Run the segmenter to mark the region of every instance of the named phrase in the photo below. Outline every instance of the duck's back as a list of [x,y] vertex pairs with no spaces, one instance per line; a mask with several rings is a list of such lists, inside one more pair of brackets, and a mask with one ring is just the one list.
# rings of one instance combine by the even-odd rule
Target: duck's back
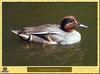
[[19,33],[20,32],[21,33],[34,34],[49,34],[50,33],[61,34],[61,32],[63,32],[60,28],[59,30],[60,26],[61,25],[52,24],[54,25],[48,24],[44,24],[46,25],[36,26],[31,27],[27,27],[20,29]]

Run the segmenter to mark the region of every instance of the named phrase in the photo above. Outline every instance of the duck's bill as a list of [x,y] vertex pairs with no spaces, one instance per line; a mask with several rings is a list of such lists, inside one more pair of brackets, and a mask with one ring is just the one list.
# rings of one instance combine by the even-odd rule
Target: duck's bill
[[84,28],[88,28],[89,27],[82,24],[79,25],[79,26]]

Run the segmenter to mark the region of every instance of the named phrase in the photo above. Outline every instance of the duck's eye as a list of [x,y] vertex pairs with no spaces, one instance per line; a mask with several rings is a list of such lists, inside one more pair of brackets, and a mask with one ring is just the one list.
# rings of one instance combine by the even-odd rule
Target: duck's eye
[[63,19],[61,23],[62,25],[70,23],[74,21],[74,20],[70,18],[67,18]]
[[73,21],[73,19],[67,18],[63,20],[71,22]]

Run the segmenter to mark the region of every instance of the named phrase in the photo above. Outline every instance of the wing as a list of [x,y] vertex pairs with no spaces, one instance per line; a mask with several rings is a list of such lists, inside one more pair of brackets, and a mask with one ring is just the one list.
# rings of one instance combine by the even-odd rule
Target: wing
[[59,30],[59,25],[55,25],[47,24],[45,25],[38,26],[30,27],[26,27],[20,30],[19,33],[26,33],[30,35],[31,34],[59,34],[59,31],[56,30]]
[[[60,28],[59,29],[60,25],[55,25],[57,24],[51,25],[52,24],[48,24],[39,26],[30,27],[26,27],[19,30],[11,30],[13,33],[18,34],[26,34],[30,36],[30,35],[34,35],[39,37],[47,41],[54,41],[52,40],[56,41],[56,39],[60,40],[62,40],[57,37],[59,37],[64,34],[63,33],[63,32]],[[56,36],[55,37],[55,35],[56,35]],[[59,36],[57,36],[57,35],[58,35]]]

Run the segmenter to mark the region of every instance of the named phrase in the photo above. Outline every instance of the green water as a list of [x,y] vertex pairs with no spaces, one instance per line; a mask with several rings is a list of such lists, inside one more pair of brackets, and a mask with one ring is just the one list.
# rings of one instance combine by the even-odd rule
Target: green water
[[[3,25],[2,23],[3,29],[2,33],[3,35],[3,40],[2,38],[3,47],[2,51],[3,57],[2,56],[3,62],[2,60],[3,66],[96,66],[97,64],[97,4],[95,3],[54,3],[36,3],[32,2],[34,3],[3,3]],[[73,15],[77,17],[81,23],[86,25],[90,27],[87,29],[80,28],[76,28],[76,30],[80,32],[82,36],[82,38],[81,42],[76,44],[70,45],[55,45],[47,46],[43,47],[43,45],[35,42],[31,43],[24,41],[19,38],[9,30],[14,29],[18,29],[29,26],[33,26],[45,24],[49,23],[54,24],[59,24],[63,17],[69,15]]]

